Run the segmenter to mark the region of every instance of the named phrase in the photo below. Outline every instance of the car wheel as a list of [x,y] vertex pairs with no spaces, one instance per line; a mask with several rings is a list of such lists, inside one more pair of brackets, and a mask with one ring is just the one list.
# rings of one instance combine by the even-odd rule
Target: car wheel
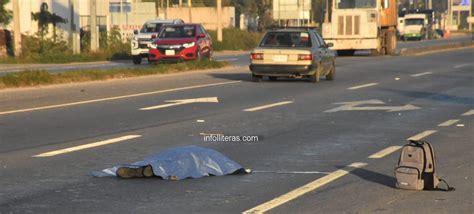
[[254,75],[252,73],[252,82],[261,82],[262,78],[262,76]]
[[326,76],[326,80],[334,80],[335,78],[336,72],[336,68],[334,62],[333,62],[329,72]]
[[141,64],[142,58],[141,56],[133,56],[133,63],[137,65],[140,64]]
[[270,76],[268,77],[270,81],[276,81],[277,79],[278,78],[274,76]]
[[198,61],[202,60],[202,55],[200,50],[197,50],[196,57],[196,58]]

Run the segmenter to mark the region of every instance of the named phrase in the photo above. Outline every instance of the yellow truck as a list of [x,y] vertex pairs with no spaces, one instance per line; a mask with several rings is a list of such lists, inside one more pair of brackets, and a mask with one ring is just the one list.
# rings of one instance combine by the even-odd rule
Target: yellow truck
[[323,38],[329,43],[333,43],[334,47],[332,49],[337,51],[338,55],[352,55],[357,50],[369,50],[374,55],[396,54],[396,49],[397,9],[396,0],[332,0],[332,4],[322,29]]

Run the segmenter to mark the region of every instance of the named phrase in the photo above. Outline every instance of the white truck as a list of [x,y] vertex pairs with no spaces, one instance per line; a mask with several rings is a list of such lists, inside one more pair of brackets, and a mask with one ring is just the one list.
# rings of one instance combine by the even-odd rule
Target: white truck
[[394,54],[396,50],[396,44],[397,8],[396,0],[333,0],[328,16],[329,18],[323,25],[322,34],[326,42],[334,44],[333,50],[337,51],[338,55],[352,55],[357,50],[370,50],[375,55],[382,54]]
[[406,41],[415,39],[416,40],[420,40],[426,38],[426,26],[428,19],[427,21],[427,16],[428,15],[419,13],[417,14],[405,14],[404,19],[404,23],[403,34],[401,34],[401,38]]
[[149,48],[148,46],[158,34],[161,27],[165,24],[184,24],[183,20],[179,19],[169,20],[156,19],[154,20],[150,20],[145,22],[140,30],[134,30],[134,35],[131,42],[131,51],[134,64],[141,64],[142,58],[148,57]]

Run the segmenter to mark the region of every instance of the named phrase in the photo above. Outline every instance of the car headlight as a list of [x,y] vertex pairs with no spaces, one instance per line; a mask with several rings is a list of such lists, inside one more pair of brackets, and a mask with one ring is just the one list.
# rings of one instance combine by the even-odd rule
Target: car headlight
[[132,40],[131,44],[133,49],[137,49],[138,47],[138,41],[134,40]]
[[182,46],[185,48],[190,48],[194,46],[195,44],[195,42],[192,42],[188,43],[184,43]]
[[148,44],[149,49],[150,48],[157,49],[157,44],[153,43],[149,43],[151,44]]

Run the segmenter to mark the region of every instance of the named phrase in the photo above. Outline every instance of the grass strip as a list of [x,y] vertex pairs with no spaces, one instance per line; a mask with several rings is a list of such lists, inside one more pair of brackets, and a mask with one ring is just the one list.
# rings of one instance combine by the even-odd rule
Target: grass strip
[[160,74],[175,73],[193,70],[199,70],[221,68],[230,64],[228,62],[208,61],[195,61],[176,64],[160,64],[144,68],[117,68],[106,70],[92,70],[90,69],[64,72],[60,73],[51,73],[45,70],[27,70],[19,72],[10,73],[0,76],[0,89],[8,88],[23,87],[46,85],[69,83],[115,79]]

